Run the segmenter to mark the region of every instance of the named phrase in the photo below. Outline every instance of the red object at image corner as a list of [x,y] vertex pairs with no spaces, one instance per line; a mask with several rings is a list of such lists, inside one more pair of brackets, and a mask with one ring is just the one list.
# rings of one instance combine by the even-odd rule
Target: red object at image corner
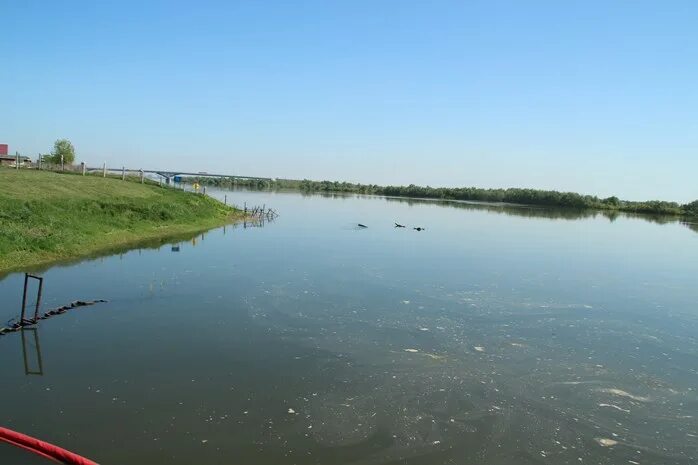
[[58,463],[70,465],[99,465],[94,462],[71,452],[54,445],[8,429],[0,426],[0,440],[28,451]]

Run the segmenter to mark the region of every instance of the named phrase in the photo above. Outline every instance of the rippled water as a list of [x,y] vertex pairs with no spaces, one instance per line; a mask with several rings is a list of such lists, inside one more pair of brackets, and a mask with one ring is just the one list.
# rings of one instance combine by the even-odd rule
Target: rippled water
[[[384,464],[547,464],[694,464],[698,462],[698,234],[695,225],[652,222],[636,218],[533,209],[348,196],[310,196],[253,192],[227,192],[228,201],[273,206],[282,216],[263,227],[227,226],[178,243],[179,252],[169,244],[45,270],[45,308],[56,307],[76,299],[106,298],[110,303],[77,309],[41,322],[37,329],[0,337],[1,394],[0,424],[73,449],[103,464]],[[0,282],[0,318],[4,321],[18,314],[23,276],[11,275]],[[0,463],[44,463],[4,445],[0,445]],[[393,221],[427,230],[394,229]]]

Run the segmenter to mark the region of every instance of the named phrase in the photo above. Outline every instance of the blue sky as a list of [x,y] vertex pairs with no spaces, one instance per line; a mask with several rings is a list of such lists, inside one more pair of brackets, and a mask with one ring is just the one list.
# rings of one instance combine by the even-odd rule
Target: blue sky
[[48,151],[56,138],[69,138],[87,164],[218,172],[277,177],[343,180],[384,184],[546,188],[638,199],[692,200],[698,197],[698,1],[373,1],[87,2],[43,2],[0,0],[2,72],[0,76],[0,141],[29,156]]

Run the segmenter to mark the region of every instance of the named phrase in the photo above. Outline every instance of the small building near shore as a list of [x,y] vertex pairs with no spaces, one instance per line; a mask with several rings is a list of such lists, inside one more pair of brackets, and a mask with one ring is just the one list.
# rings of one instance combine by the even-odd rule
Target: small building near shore
[[9,155],[9,149],[8,144],[0,144],[0,166],[16,166],[17,161],[19,160],[19,166],[26,166],[31,164],[31,160],[29,157],[18,155]]
[[31,165],[31,159],[25,156],[9,155],[0,155],[0,166],[7,166],[16,167],[17,162],[19,159],[19,167]]

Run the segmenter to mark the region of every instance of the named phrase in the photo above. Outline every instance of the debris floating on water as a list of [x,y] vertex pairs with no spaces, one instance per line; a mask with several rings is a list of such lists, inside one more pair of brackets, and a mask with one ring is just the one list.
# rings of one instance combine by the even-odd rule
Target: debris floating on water
[[625,409],[613,404],[610,404],[602,403],[598,405],[600,406],[598,407],[608,407],[613,408],[626,413],[630,413],[630,410]]
[[618,441],[612,439],[606,438],[595,438],[596,442],[603,447],[610,447],[614,446],[618,444]]
[[621,397],[626,397],[636,401],[647,402],[651,399],[649,397],[637,396],[616,388],[608,388],[606,389],[600,389],[599,392],[610,394]]
[[294,409],[293,408],[289,408],[288,411],[289,414],[294,414],[296,413]]
[[408,348],[403,350],[406,352],[412,353],[416,353],[420,351],[417,349],[412,348]]
[[475,350],[479,352],[484,352],[485,350],[485,348],[481,346],[475,346],[474,349]]

